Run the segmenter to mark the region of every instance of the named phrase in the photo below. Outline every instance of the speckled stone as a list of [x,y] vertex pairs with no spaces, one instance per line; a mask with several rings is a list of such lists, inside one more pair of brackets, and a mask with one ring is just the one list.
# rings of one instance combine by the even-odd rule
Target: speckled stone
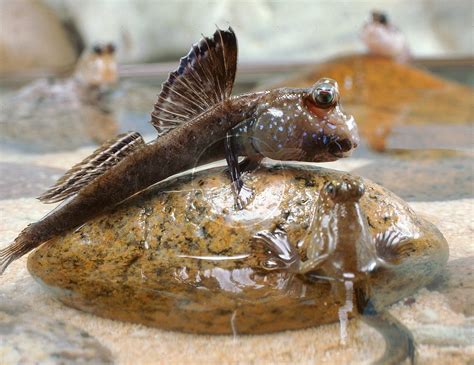
[[[231,186],[227,175],[218,168],[180,177],[158,185],[136,196],[115,209],[110,215],[98,217],[65,236],[49,242],[30,255],[27,266],[31,274],[65,304],[105,317],[135,322],[168,329],[201,333],[261,333],[308,327],[337,321],[339,307],[327,281],[309,281],[284,272],[265,272],[260,268],[262,247],[256,246],[251,236],[262,230],[271,230],[278,226],[286,231],[293,245],[307,235],[312,210],[320,189],[327,180],[342,179],[345,173],[313,167],[287,167],[259,168],[244,177],[245,183],[255,191],[255,196],[244,211],[234,210]],[[409,236],[416,249],[397,268],[380,270],[370,278],[374,299],[383,306],[413,294],[417,289],[426,285],[442,270],[446,262],[448,252],[446,240],[432,224],[417,216],[402,200],[380,186],[366,180],[366,194],[362,197],[361,206],[367,215],[370,229],[373,234],[393,227]],[[209,256],[223,258],[227,260],[210,260]]]
[[0,308],[0,358],[2,364],[42,364],[46,365],[65,364],[113,364],[113,359],[109,350],[104,347],[93,337],[86,332],[64,322],[18,310],[11,307],[4,310],[3,304]]

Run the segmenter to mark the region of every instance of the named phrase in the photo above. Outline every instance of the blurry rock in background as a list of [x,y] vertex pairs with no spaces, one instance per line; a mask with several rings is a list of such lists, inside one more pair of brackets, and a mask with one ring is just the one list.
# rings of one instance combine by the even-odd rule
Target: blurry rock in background
[[[72,65],[78,53],[78,42],[90,47],[99,42],[111,41],[118,46],[118,62],[129,63],[174,60],[185,52],[200,33],[211,34],[214,30],[214,24],[221,26],[231,25],[239,35],[240,42],[246,46],[240,49],[240,59],[244,61],[320,60],[338,54],[364,50],[357,31],[373,9],[380,9],[390,14],[390,19],[402,29],[409,41],[414,57],[439,57],[472,55],[471,21],[472,5],[471,0],[437,0],[415,1],[406,0],[357,2],[353,7],[349,3],[306,0],[296,2],[264,1],[243,3],[237,0],[207,1],[162,1],[146,0],[139,1],[53,0],[0,0],[1,15],[0,42],[0,72],[38,68],[54,68]],[[66,29],[76,29],[81,41],[70,39],[78,34],[67,34]]]
[[59,69],[72,66],[76,62],[77,52],[70,40],[67,33],[55,11],[42,2],[33,0],[0,0],[0,73],[5,73],[45,68]]

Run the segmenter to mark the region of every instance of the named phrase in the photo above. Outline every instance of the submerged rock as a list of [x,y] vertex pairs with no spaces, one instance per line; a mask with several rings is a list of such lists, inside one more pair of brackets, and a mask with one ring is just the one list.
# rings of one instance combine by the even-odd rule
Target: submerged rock
[[[100,216],[61,238],[55,239],[42,246],[29,257],[28,267],[32,275],[64,303],[73,307],[105,317],[175,330],[203,333],[260,333],[302,328],[337,321],[339,304],[327,280],[309,280],[287,272],[262,270],[260,256],[263,247],[256,246],[252,237],[258,232],[277,228],[285,231],[291,243],[305,256],[304,250],[296,244],[308,234],[314,208],[320,190],[327,181],[343,179],[346,173],[309,166],[294,165],[283,167],[263,167],[243,177],[245,184],[254,189],[254,196],[245,210],[235,210],[231,183],[221,167],[175,178],[157,185],[126,201],[108,215]],[[396,195],[365,179],[366,191],[360,202],[372,236],[391,228],[408,237],[414,249],[398,266],[380,269],[370,275],[371,293],[379,305],[387,305],[407,296],[429,283],[443,268],[447,260],[448,250],[444,237],[432,224],[420,218]]]

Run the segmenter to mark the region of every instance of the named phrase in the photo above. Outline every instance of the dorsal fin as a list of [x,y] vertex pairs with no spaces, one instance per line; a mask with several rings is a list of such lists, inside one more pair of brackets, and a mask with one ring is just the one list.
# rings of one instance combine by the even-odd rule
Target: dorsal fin
[[217,29],[212,38],[204,36],[199,43],[193,45],[188,54],[180,60],[179,68],[169,74],[168,80],[162,85],[162,89],[151,115],[151,122],[161,135],[183,123],[202,113],[231,95],[233,85],[235,77],[237,62],[237,40],[233,31],[229,26],[228,30]]
[[106,142],[80,163],[76,164],[49,189],[37,199],[45,203],[54,203],[65,199],[75,194],[89,183],[136,150],[146,144],[141,135],[136,132],[129,132],[120,135]]

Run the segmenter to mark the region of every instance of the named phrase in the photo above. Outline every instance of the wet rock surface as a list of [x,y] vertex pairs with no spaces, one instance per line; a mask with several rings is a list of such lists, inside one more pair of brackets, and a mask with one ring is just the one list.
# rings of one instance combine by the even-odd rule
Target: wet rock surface
[[62,321],[35,315],[23,307],[16,308],[12,306],[6,307],[1,303],[0,308],[0,348],[2,364],[34,364],[38,363],[45,364],[113,364],[111,352],[85,331]]
[[[41,247],[29,258],[28,267],[33,276],[52,290],[59,299],[68,305],[109,318],[124,320],[175,330],[204,333],[261,333],[301,328],[337,321],[339,308],[326,281],[307,282],[284,272],[267,273],[261,269],[258,254],[264,248],[255,246],[252,236],[262,230],[284,229],[295,244],[307,235],[318,193],[326,181],[341,179],[345,174],[335,171],[316,168],[292,166],[281,168],[262,168],[246,176],[245,183],[256,191],[254,199],[244,211],[235,210],[229,178],[220,168],[182,177],[144,192],[109,215],[96,218],[78,229]],[[399,198],[377,185],[366,180],[366,192],[360,204],[367,215],[372,235],[393,228],[411,238],[416,248],[415,252],[394,270],[383,270],[371,277],[371,285],[382,304],[389,304],[415,292],[419,288],[429,283],[442,268],[447,258],[447,245],[442,235],[433,225],[420,218]]]

